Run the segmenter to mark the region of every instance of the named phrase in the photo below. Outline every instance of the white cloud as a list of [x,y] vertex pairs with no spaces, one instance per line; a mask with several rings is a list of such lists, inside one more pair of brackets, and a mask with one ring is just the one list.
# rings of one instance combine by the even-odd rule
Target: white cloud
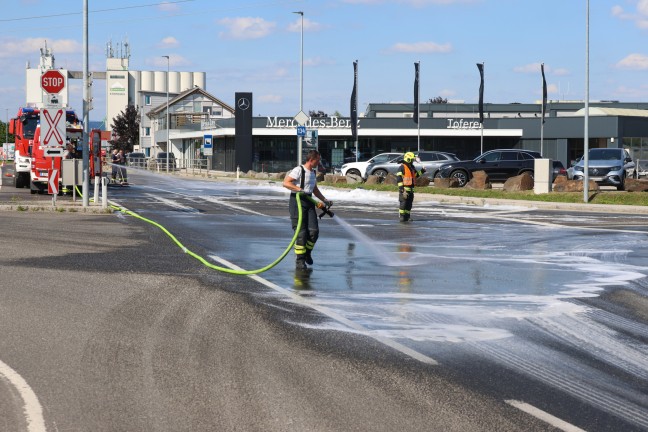
[[[311,31],[318,31],[323,30],[324,26],[305,17],[303,22],[304,28],[304,32]],[[288,26],[287,30],[291,32],[301,32],[301,17],[298,16],[296,21],[292,23]]]
[[37,52],[46,45],[51,48],[55,56],[58,54],[77,53],[82,50],[82,44],[73,39],[67,39],[49,40],[46,38],[28,38],[24,39],[6,38],[1,38],[0,44],[3,48],[0,51],[0,58],[10,58],[16,56],[22,56],[26,54],[30,56]]
[[567,76],[571,74],[571,73],[568,69],[564,68],[558,68],[551,71],[554,76]]
[[416,43],[397,43],[391,46],[388,50],[389,52],[412,53],[447,53],[452,51],[452,45],[448,43],[444,44],[439,44],[432,42],[418,42]]
[[407,4],[418,7],[423,7],[429,5],[446,5],[472,3],[477,2],[482,0],[343,0],[344,3],[357,4],[369,4],[367,5],[375,4],[390,3],[403,4]]
[[174,48],[179,46],[180,44],[178,40],[174,37],[173,36],[170,36],[163,38],[158,45],[161,48]]
[[258,98],[260,102],[268,103],[272,103],[276,104],[284,102],[283,101],[283,96],[279,95],[268,94],[266,95],[262,95]]
[[276,26],[275,23],[266,21],[262,18],[246,17],[241,17],[237,18],[225,18],[218,21],[218,24],[227,27],[227,31],[219,33],[219,36],[226,39],[236,39],[240,40],[251,39],[257,39],[265,37],[273,32]]
[[644,29],[648,29],[648,0],[638,0],[636,8],[636,13],[629,13],[624,10],[622,6],[616,5],[612,7],[611,12],[612,16],[622,20],[630,21],[634,21],[635,25],[640,28]]
[[557,85],[555,84],[548,84],[547,87],[547,93],[550,94],[554,93],[558,93],[559,90]]
[[642,54],[634,53],[627,56],[616,64],[616,67],[622,69],[644,70],[648,69],[648,56]]
[[176,12],[180,10],[180,6],[179,5],[174,3],[170,3],[165,1],[158,5],[158,9],[162,11],[169,12]]
[[[513,68],[513,71],[517,73],[540,73],[541,71],[541,63],[537,62],[538,63],[533,63],[525,65],[519,66]],[[551,70],[549,66],[545,66],[545,72],[547,73]]]
[[314,57],[312,58],[304,59],[304,66],[311,67],[316,66],[329,65],[333,65],[337,63],[334,60],[330,59],[324,59],[320,57]]
[[[182,66],[186,66],[192,64],[189,60],[182,56],[177,54],[169,54],[169,67]],[[148,58],[146,62],[149,64],[162,68],[166,69],[167,65],[167,60],[165,57],[157,56],[158,57]]]

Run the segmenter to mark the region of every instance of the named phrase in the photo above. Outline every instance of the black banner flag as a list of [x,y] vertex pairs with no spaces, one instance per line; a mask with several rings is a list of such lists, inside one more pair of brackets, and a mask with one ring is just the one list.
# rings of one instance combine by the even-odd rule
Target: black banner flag
[[545,121],[545,118],[547,102],[547,86],[545,76],[544,67],[544,63],[541,64],[541,69],[543,84],[543,88],[542,109],[542,122],[544,125]]
[[353,62],[354,72],[354,81],[353,88],[350,101],[350,107],[351,129],[353,140],[357,140],[357,128],[358,118],[357,105],[358,107],[357,98],[357,91],[358,69],[358,62],[357,60]]
[[483,102],[484,80],[484,63],[477,63],[477,66],[479,70],[481,79],[480,83],[479,92],[479,113],[480,123],[483,124],[484,117]]
[[414,112],[413,119],[415,123],[419,124],[419,115],[420,117],[419,110],[419,70],[420,62],[414,62],[415,69],[414,92]]

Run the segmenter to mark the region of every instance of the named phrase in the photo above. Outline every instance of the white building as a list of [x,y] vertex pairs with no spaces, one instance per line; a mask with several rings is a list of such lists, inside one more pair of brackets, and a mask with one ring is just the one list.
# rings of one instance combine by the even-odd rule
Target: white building
[[[137,106],[140,111],[140,143],[134,143],[135,150],[144,152],[150,155],[160,149],[150,149],[155,146],[152,138],[156,125],[152,123],[147,113],[151,108],[167,102],[167,91],[171,99],[182,93],[197,88],[206,89],[206,72],[150,71],[141,71],[129,70],[130,48],[128,42],[114,46],[109,42],[106,49],[106,72],[90,72],[95,86],[97,80],[106,80],[106,106],[105,129],[109,131],[114,120],[129,105]],[[52,50],[45,45],[41,50],[40,65],[36,68],[26,67],[26,100],[27,106],[41,107],[49,101],[49,95],[41,89],[40,77],[46,70],[55,69],[55,60]],[[58,69],[66,79],[65,87],[57,96],[60,103],[64,106],[68,106],[69,96],[69,79],[83,79],[83,72]],[[78,112],[80,119],[83,113]]]

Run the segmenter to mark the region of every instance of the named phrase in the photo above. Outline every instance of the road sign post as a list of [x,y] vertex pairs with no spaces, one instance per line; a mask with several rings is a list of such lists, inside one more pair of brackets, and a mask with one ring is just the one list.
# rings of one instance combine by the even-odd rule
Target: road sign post
[[44,91],[50,94],[57,94],[65,88],[65,78],[61,72],[57,70],[51,69],[53,70],[48,70],[41,75],[41,86]]
[[64,109],[43,109],[40,114],[41,136],[41,141],[43,146],[60,146],[64,145],[66,136],[66,118]]

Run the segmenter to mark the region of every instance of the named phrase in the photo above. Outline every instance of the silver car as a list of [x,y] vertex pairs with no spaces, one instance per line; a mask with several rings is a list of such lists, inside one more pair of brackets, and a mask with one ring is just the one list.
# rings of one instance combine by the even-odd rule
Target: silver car
[[[418,155],[414,166],[418,169],[422,167],[426,169],[425,176],[433,179],[441,165],[450,162],[458,161],[459,159],[455,154],[446,152],[430,151],[422,151],[416,154]],[[367,175],[376,175],[383,178],[389,173],[396,174],[402,161],[402,153],[400,157],[385,163],[375,164],[371,164],[366,168]]]
[[[601,185],[607,185],[614,186],[619,190],[624,190],[624,186],[626,177],[632,177],[635,168],[635,164],[627,150],[620,148],[595,148],[588,151],[588,163],[589,179],[596,182]],[[581,180],[584,178],[584,158],[581,158],[573,168],[573,180]]]
[[343,175],[352,174],[361,176],[362,178],[366,178],[367,174],[367,167],[372,164],[378,164],[388,162],[392,160],[402,156],[402,153],[382,153],[373,157],[367,161],[361,162],[353,162],[345,163],[341,168],[341,174]]

